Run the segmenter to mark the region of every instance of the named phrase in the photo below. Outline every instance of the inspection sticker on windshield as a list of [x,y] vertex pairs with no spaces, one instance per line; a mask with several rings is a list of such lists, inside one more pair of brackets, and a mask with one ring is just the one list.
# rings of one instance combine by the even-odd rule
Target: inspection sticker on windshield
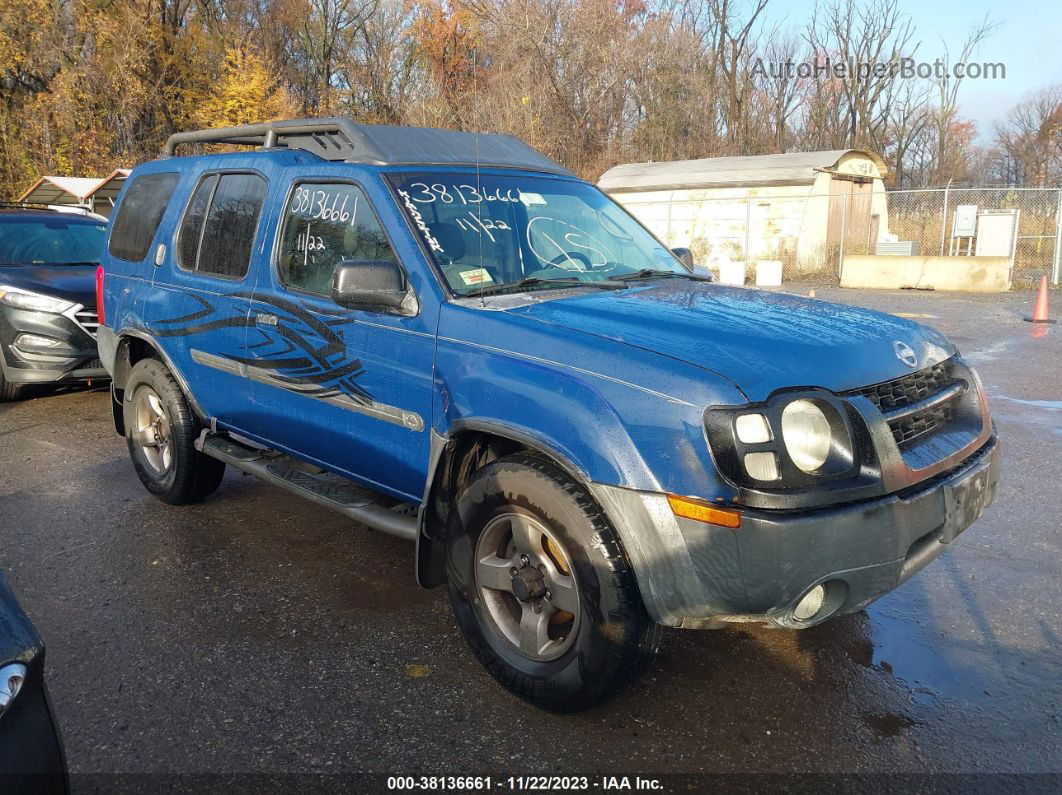
[[465,271],[458,273],[466,285],[470,286],[494,282],[489,272],[482,268]]
[[527,206],[541,205],[546,206],[547,202],[540,194],[531,192],[520,191],[519,195],[520,201]]

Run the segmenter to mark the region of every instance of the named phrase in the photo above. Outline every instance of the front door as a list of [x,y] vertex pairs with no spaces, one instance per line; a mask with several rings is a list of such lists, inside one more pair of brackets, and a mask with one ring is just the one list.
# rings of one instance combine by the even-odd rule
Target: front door
[[352,182],[310,180],[295,183],[280,218],[274,266],[261,274],[253,295],[247,352],[258,438],[319,464],[405,499],[420,500],[428,454],[435,333],[423,316],[351,310],[340,307],[329,298],[333,270],[341,260],[399,260],[364,190]]

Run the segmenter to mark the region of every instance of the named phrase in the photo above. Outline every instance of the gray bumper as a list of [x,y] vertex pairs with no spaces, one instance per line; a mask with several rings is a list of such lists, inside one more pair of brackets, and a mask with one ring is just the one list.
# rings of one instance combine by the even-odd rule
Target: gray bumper
[[[739,529],[733,530],[674,517],[665,495],[596,484],[591,489],[620,534],[633,565],[649,615],[664,625],[704,629],[736,621],[755,621],[790,627],[807,627],[834,615],[856,611],[899,585],[939,555],[994,497],[1000,470],[1000,447],[994,438],[955,470],[922,486],[883,498],[806,512],[786,512],[746,509]],[[804,594],[820,583],[827,584],[827,607],[820,617],[803,623],[792,618],[792,610]],[[977,503],[972,509],[959,503],[964,483],[976,485]]]

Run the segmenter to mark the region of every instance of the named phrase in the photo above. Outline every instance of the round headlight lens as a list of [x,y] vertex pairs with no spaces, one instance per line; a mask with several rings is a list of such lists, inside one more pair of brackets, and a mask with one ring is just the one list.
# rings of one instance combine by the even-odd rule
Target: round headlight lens
[[788,453],[792,461],[800,470],[810,473],[820,469],[828,459],[831,448],[832,435],[829,421],[821,409],[811,400],[799,399],[787,404],[782,413],[782,436]]

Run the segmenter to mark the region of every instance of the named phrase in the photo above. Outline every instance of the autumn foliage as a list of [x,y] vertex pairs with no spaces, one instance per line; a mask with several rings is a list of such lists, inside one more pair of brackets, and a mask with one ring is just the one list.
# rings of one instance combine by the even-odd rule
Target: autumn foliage
[[[0,0],[0,193],[15,196],[41,173],[98,175],[154,157],[173,131],[291,117],[344,114],[366,122],[513,132],[591,179],[616,162],[672,159],[860,146],[883,153],[896,185],[910,186],[957,181],[1056,184],[1062,171],[1059,133],[1059,87],[1048,88],[1015,107],[986,149],[960,111],[957,81],[779,77],[763,64],[850,59],[887,61],[916,51],[915,23],[900,12],[897,0],[825,0],[781,29],[767,22],[767,0]],[[968,43],[971,54],[993,29],[987,20]]]

